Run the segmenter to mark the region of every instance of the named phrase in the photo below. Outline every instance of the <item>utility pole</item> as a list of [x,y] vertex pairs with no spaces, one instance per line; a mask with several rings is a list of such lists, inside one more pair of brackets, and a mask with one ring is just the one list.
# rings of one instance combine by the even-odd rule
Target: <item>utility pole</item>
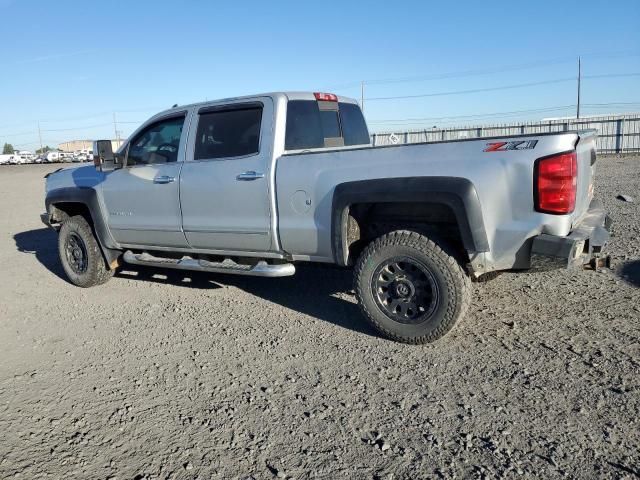
[[40,154],[41,154],[45,153],[43,151],[42,139],[41,134],[40,123],[38,120],[38,132],[39,136],[40,150]]
[[580,100],[581,88],[581,59],[579,55],[578,60],[578,67],[577,88],[577,105],[576,118],[579,119],[580,117],[580,104],[581,98]]
[[119,134],[117,129],[116,114],[117,113],[113,112],[113,116],[114,130],[115,138],[119,149],[120,143],[119,138]]
[[364,81],[361,81],[361,109],[364,113],[364,88],[365,84]]

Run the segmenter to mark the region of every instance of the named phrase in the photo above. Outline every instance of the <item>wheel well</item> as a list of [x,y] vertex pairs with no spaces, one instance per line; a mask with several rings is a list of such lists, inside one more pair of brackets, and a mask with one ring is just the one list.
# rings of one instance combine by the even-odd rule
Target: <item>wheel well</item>
[[114,249],[105,247],[97,231],[98,227],[93,220],[90,209],[86,204],[79,202],[59,202],[50,205],[49,210],[52,223],[62,224],[68,218],[78,215],[82,215],[89,224],[97,240],[104,259],[106,264],[109,269],[115,269],[119,263],[119,258],[122,252]]
[[67,218],[78,215],[82,215],[89,224],[93,226],[93,221],[89,209],[86,204],[77,202],[62,202],[51,205],[50,212],[52,222],[59,223],[63,223]]
[[358,203],[348,206],[347,222],[345,231],[346,237],[344,244],[348,252],[348,264],[352,264],[369,242],[382,235],[391,231],[404,229],[426,234],[439,243],[442,249],[451,250],[447,252],[464,262],[468,261],[468,254],[465,250],[458,220],[452,208],[445,204],[434,202],[375,202],[371,203]]

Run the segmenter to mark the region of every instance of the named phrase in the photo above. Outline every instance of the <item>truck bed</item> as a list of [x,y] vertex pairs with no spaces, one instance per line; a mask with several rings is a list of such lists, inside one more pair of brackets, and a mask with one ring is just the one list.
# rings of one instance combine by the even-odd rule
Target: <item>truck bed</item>
[[[450,177],[467,179],[474,185],[483,214],[483,220],[489,246],[488,251],[483,253],[482,263],[494,269],[527,268],[522,253],[523,241],[541,233],[565,236],[587,211],[592,195],[592,155],[595,135],[593,131],[571,132],[520,135],[401,145],[318,150],[285,154],[277,160],[276,177],[279,231],[283,250],[298,253],[297,258],[328,262],[333,261],[331,234],[331,219],[332,197],[336,186],[344,182],[381,178]],[[572,214],[559,216],[535,212],[533,202],[533,168],[535,160],[550,155],[575,149],[578,155],[578,191],[575,210]],[[521,150],[485,151],[491,143],[535,141],[535,147]],[[316,208],[304,209],[303,201],[311,202]]]

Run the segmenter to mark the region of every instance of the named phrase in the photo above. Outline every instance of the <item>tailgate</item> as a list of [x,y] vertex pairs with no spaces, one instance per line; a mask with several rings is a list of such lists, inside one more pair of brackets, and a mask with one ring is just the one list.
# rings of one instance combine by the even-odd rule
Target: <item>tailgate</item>
[[576,148],[578,172],[577,180],[576,203],[574,211],[572,215],[572,225],[577,225],[587,212],[592,199],[594,195],[593,180],[595,171],[596,155],[596,134],[595,130],[584,131],[579,132],[579,138],[575,148]]

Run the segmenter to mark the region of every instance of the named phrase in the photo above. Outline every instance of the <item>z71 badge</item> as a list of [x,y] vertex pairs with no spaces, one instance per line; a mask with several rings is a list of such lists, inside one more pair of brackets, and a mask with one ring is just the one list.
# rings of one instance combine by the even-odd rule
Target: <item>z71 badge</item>
[[534,149],[539,140],[525,140],[523,141],[496,142],[487,143],[486,148],[482,151],[487,152],[497,152],[502,151],[521,150]]

